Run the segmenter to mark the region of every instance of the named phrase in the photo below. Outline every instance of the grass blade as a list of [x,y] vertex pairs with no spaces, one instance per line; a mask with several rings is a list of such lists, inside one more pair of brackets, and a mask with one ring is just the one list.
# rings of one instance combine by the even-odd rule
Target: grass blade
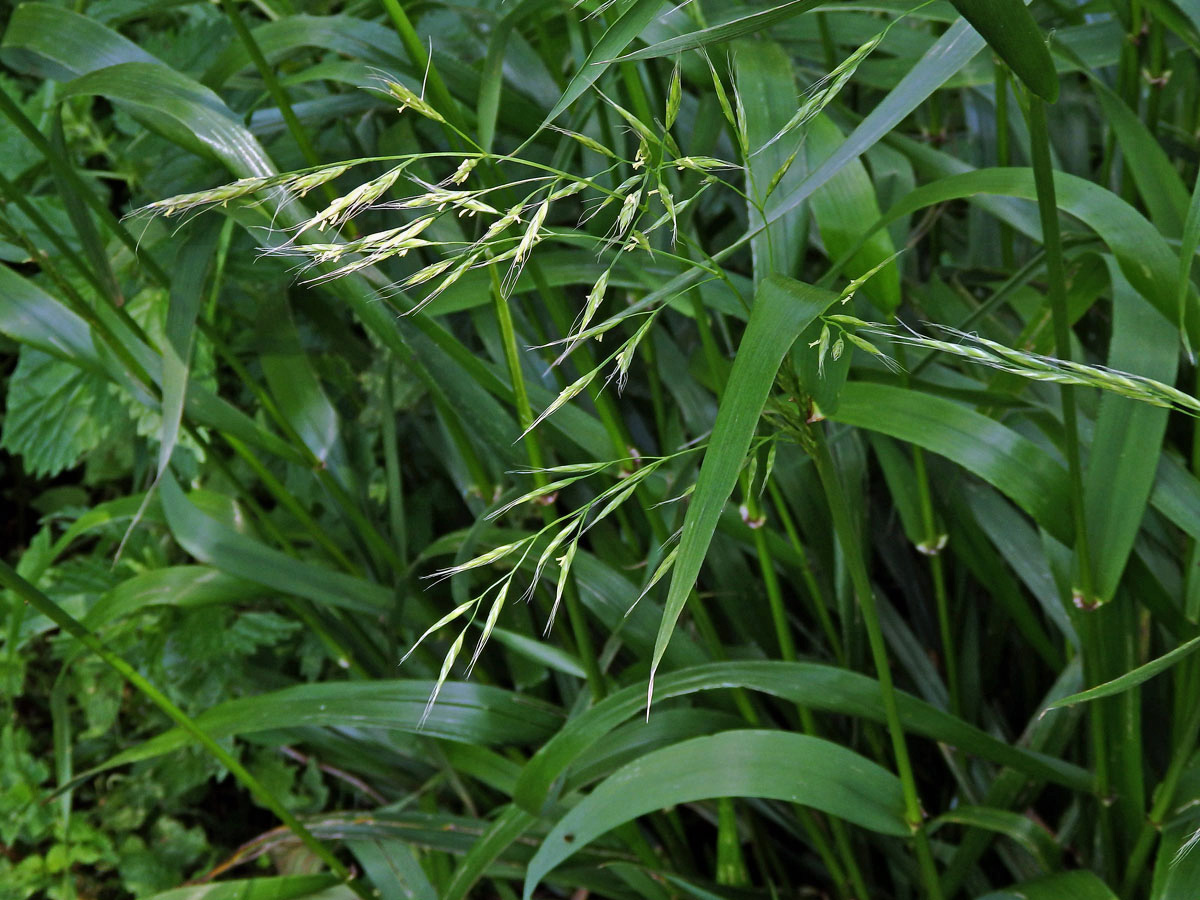
[[766,279],[759,290],[730,375],[683,527],[668,593],[652,659],[647,706],[652,698],[654,677],[682,609],[695,584],[723,507],[733,490],[781,362],[800,333],[837,299],[836,295],[779,275]]

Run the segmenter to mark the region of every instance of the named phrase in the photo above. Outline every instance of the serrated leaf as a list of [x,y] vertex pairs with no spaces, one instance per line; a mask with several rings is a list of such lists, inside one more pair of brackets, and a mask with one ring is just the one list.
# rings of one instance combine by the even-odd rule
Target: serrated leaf
[[117,397],[108,390],[106,384],[84,370],[26,345],[21,350],[18,363],[9,380],[6,411],[0,446],[21,457],[28,471],[35,476],[49,477],[78,464],[84,454],[96,448],[124,417]]

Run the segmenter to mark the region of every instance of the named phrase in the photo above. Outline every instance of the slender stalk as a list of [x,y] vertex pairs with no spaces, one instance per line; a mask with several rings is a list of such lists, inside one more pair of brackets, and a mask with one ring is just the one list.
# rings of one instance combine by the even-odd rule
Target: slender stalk
[[[1069,313],[1066,296],[1066,281],[1044,100],[1029,94],[1028,117],[1031,139],[1031,154],[1046,256],[1047,290],[1055,336],[1055,356],[1068,361],[1071,357]],[[1093,602],[1092,573],[1085,516],[1083,482],[1074,387],[1062,384],[1060,392],[1063,415],[1065,453],[1068,462],[1073,517],[1075,526],[1075,546],[1078,582],[1075,587],[1078,603],[1087,605]]]
[[[1069,314],[1067,308],[1064,265],[1044,100],[1029,94],[1027,111],[1033,168],[1046,257],[1047,290],[1054,330],[1056,357],[1071,359]],[[1086,610],[1093,602],[1092,573],[1089,550],[1074,387],[1062,384],[1060,393],[1063,415],[1065,454],[1068,464],[1072,511],[1075,530],[1075,584],[1072,589],[1074,605]],[[1114,863],[1115,851],[1111,809],[1107,799],[1111,791],[1111,779],[1108,762],[1107,720],[1106,705],[1102,702],[1091,705],[1089,722],[1100,798],[1098,817],[1104,858],[1110,868]],[[1089,684],[1099,683],[1100,624],[1095,616],[1076,616],[1082,642],[1085,677]]]
[[111,651],[90,631],[52,600],[23,578],[5,562],[0,561],[0,584],[12,591],[18,599],[32,607],[79,641],[103,660],[135,688],[140,691],[177,725],[207,750],[266,807],[315,855],[319,858],[363,900],[371,900],[371,893],[334,854],[326,845],[315,837],[282,803],[230,753],[199,727],[186,713],[121,657]]
[[[1011,165],[1011,149],[1009,133],[1008,93],[1009,89],[1008,68],[1003,62],[996,60],[994,64],[995,117],[997,166],[1004,167]],[[1006,222],[999,222],[1002,266],[1009,271],[1015,269],[1015,260],[1012,228]]]
[[918,863],[925,889],[925,896],[931,900],[942,900],[941,888],[929,840],[923,825],[923,815],[915,778],[898,709],[895,689],[888,660],[886,645],[857,529],[837,470],[821,426],[808,428],[810,451],[829,504],[838,541],[842,548],[867,631],[868,641],[881,691],[885,714],[903,794],[906,821],[912,831]]
[[[754,498],[747,492],[744,501],[750,517],[756,551],[782,659],[794,662],[798,657],[786,614],[786,606],[762,525],[753,523],[760,519],[762,511]],[[845,874],[838,876],[840,890],[850,890],[846,895],[864,897],[868,895],[864,878],[851,848],[848,833],[844,822],[835,817],[828,821],[835,843],[845,868]],[[797,703],[796,708],[804,734],[818,736],[819,732],[812,710]],[[809,829],[810,836],[821,836],[818,849],[827,865],[831,856],[823,834],[814,827]],[[841,867],[831,869],[831,873],[839,873]]]
[[840,638],[829,611],[825,598],[809,561],[808,553],[805,549],[781,491],[774,482],[768,482],[768,490],[774,506],[794,551],[800,558],[801,574],[813,602],[814,612],[831,647],[834,657],[841,666],[846,666],[845,655]]
[[385,370],[384,388],[382,393],[381,432],[388,490],[388,502],[389,524],[392,539],[395,543],[397,555],[407,570],[408,562],[407,530],[402,489],[403,482],[397,442],[398,438],[395,419],[393,379],[393,365],[389,362]]
[[383,7],[391,18],[407,54],[418,72],[424,73],[427,85],[440,112],[456,130],[461,132],[464,126],[459,108],[442,79],[436,67],[432,65],[429,53],[416,31],[399,0],[381,0]]
[[[540,487],[547,483],[546,474],[540,471],[545,465],[545,457],[537,434],[529,429],[534,419],[522,370],[512,315],[495,266],[490,266],[494,306],[500,328],[501,339],[513,389],[519,425],[524,433],[524,442],[530,465],[535,471],[533,477],[536,485]],[[599,669],[597,655],[573,578],[569,578],[564,593],[567,614],[575,641],[577,653],[586,673],[588,686],[594,702],[601,700],[605,693],[602,673]],[[548,523],[550,516],[550,507],[543,507],[543,516]]]
[[925,536],[922,551],[928,558],[934,590],[939,630],[943,653],[943,660],[951,710],[956,715],[961,715],[962,710],[958,670],[958,657],[950,615],[943,560],[940,551],[941,536],[937,531],[924,453],[920,447],[912,446],[912,455]]

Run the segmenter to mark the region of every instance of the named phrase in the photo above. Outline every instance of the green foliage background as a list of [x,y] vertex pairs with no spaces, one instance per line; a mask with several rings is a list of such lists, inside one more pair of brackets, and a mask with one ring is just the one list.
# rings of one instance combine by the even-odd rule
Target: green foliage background
[[5,7],[0,50],[0,458],[5,506],[0,605],[0,898],[474,898],[478,897],[729,898],[1192,898],[1197,893],[1200,701],[1200,494],[1195,355],[1200,332],[1193,264],[1200,238],[1200,8],[1194,0],[711,3],[485,0],[477,2],[50,0]]

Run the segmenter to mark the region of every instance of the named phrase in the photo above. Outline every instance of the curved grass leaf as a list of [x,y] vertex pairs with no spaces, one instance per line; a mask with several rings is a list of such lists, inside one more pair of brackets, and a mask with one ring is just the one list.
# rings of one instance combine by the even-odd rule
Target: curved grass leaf
[[762,282],[751,310],[749,321],[736,355],[682,529],[678,551],[652,658],[647,706],[652,696],[655,674],[684,605],[695,584],[722,511],[736,483],[768,395],[782,361],[799,334],[837,299],[837,295],[775,274]]
[[618,57],[616,61],[638,60],[660,58],[691,50],[727,42],[748,35],[755,34],[775,23],[799,15],[820,5],[823,0],[789,0],[787,2],[740,16],[730,21],[657,42],[643,49]]
[[[763,692],[810,708],[830,710],[877,722],[885,721],[878,682],[868,676],[821,664],[758,661],[713,663],[666,674],[659,679],[655,690],[662,699],[713,690],[742,688]],[[573,769],[599,741],[643,708],[640,686],[634,685],[615,693],[565,725],[526,765],[517,784],[513,799],[529,812],[541,812],[557,794],[556,785],[563,774]],[[1092,781],[1085,770],[1010,746],[954,716],[906,693],[896,694],[901,720],[906,730],[1037,777],[1082,789]]]
[[875,383],[853,382],[844,386],[839,407],[831,419],[904,440],[949,458],[1002,491],[1059,540],[1069,544],[1073,528],[1068,511],[1066,470],[1033,442],[1004,425],[951,400],[908,389]]
[[515,804],[510,804],[502,810],[485,833],[473,844],[456,869],[450,882],[439,900],[462,900],[467,897],[476,883],[508,847],[535,824],[538,819]]
[[963,806],[938,816],[929,822],[928,828],[932,832],[944,825],[953,824],[988,830],[1009,838],[1029,852],[1048,873],[1056,868],[1062,855],[1062,849],[1057,843],[1054,836],[1042,825],[1025,815],[1008,810],[977,806]]
[[[366,728],[399,731],[460,742],[488,745],[531,744],[545,740],[561,725],[562,715],[551,705],[494,687],[457,682],[444,682],[437,703],[425,714],[435,681],[386,681],[312,683],[225,702],[195,717],[194,724],[213,739],[280,729],[309,727]],[[108,759],[95,772],[162,755],[193,743],[192,735],[176,727]]]
[[85,72],[129,62],[161,64],[159,60],[128,39],[93,19],[57,5],[37,2],[24,2],[16,5],[8,22],[0,48],[0,56],[8,65],[42,78],[66,81]]
[[218,96],[209,89],[163,65],[143,62],[128,62],[86,73],[64,86],[64,96],[100,95],[121,106],[172,142],[220,162],[238,177],[255,177],[275,174],[275,167],[253,134],[235,118]]
[[895,836],[907,836],[901,785],[895,775],[842,746],[818,738],[775,731],[738,730],[687,741],[654,752],[628,765],[607,779],[558,822],[530,862],[523,894],[527,900],[544,876],[573,853],[607,831],[642,814],[681,803],[723,797],[758,797],[784,800],[810,806],[868,829]]
[[262,587],[206,566],[187,565],[148,570],[122,582],[101,596],[82,619],[84,625],[93,630],[151,607],[165,605],[189,607],[246,601],[262,594]]
[[1151,678],[1172,667],[1200,648],[1200,636],[1190,640],[1161,656],[1115,679],[1090,689],[1067,696],[1053,702],[1048,708],[1062,707],[1090,701],[1119,694],[1143,683]]
[[239,578],[312,600],[316,603],[376,613],[391,607],[394,595],[390,589],[309,563],[303,562],[262,544],[201,511],[184,494],[169,472],[162,477],[160,490],[163,509],[172,533],[181,546],[197,559]]
[[[1169,411],[1104,392],[1091,442],[1084,483],[1084,514],[1091,557],[1093,602],[1105,603],[1113,598],[1141,525],[1154,482]],[[1169,384],[1174,383],[1179,355],[1175,324],[1162,317],[1134,291],[1115,265],[1109,266],[1113,293],[1113,329],[1107,365],[1113,369],[1135,373]]]
[[[1180,310],[1175,300],[1178,281],[1179,260],[1158,230],[1136,210],[1117,195],[1098,185],[1076,176],[1056,171],[1054,177],[1056,199],[1060,210],[1077,218],[1093,230],[1115,255],[1125,276],[1138,292],[1171,323],[1180,323]],[[867,230],[869,234],[897,219],[932,205],[979,194],[1002,195],[1029,200],[1037,199],[1032,170],[1024,168],[994,168],[976,170],[948,176],[914,190]],[[1200,317],[1193,316],[1187,331],[1193,346],[1200,346]]]

